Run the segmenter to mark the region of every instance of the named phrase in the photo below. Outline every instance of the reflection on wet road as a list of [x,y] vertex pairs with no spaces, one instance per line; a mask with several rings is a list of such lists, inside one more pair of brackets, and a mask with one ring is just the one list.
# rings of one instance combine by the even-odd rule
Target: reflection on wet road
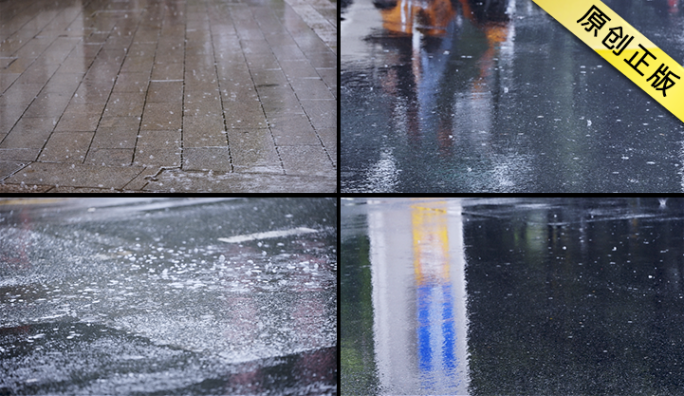
[[44,202],[3,202],[0,213],[0,393],[101,394],[153,393],[174,394],[328,394],[336,392],[336,206],[333,199],[99,199]]
[[[344,192],[679,192],[684,189],[684,125],[529,0],[433,0],[422,2],[410,0],[349,0],[342,3],[341,48],[341,185]],[[609,1],[604,2],[676,60],[684,59],[684,46],[681,37],[684,21],[679,0]]]
[[341,394],[454,394],[458,395],[623,394],[679,394],[684,386],[684,275],[684,200],[637,199],[421,199],[345,200],[342,207],[341,298]]

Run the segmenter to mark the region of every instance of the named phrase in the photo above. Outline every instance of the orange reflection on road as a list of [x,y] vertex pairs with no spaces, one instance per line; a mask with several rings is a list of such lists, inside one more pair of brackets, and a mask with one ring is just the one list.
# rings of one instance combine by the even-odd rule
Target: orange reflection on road
[[432,0],[428,1],[414,0],[400,0],[395,3],[394,7],[382,9],[383,27],[389,31],[397,33],[412,34],[414,29],[414,23],[416,23],[416,28],[420,29],[423,34],[431,36],[440,36],[446,34],[446,27],[456,15],[450,0]]
[[414,259],[414,268],[417,284],[420,286],[428,284],[443,284],[450,282],[448,250],[449,245],[446,218],[446,209],[440,206],[434,207],[412,206],[413,243]]

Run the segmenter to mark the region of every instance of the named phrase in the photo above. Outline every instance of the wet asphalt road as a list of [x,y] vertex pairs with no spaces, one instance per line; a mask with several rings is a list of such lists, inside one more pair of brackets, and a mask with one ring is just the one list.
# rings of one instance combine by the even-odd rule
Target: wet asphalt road
[[330,394],[336,392],[336,255],[336,202],[324,199],[138,199],[56,200],[25,203],[1,202],[0,209],[0,394]]
[[684,200],[634,199],[356,199],[341,202],[341,394],[562,395],[680,395],[684,386],[684,281]]
[[[684,191],[684,125],[530,0],[433,0],[425,3],[407,0],[349,0],[341,3],[341,187],[343,192],[679,192]],[[684,64],[684,5],[678,0],[606,0],[606,4],[673,58]]]

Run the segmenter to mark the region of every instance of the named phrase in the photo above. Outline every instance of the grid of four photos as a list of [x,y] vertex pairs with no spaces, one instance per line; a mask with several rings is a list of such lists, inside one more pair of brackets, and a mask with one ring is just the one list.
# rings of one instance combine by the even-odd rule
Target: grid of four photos
[[684,14],[680,0],[484,0],[0,0],[0,394],[415,395],[509,395],[684,394],[684,249],[684,177],[682,33]]

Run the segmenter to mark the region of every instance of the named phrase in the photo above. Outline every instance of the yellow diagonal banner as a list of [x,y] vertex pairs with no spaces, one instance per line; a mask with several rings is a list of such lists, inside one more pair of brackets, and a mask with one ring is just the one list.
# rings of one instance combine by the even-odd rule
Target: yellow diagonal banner
[[655,45],[602,2],[597,0],[532,0],[593,49],[605,59],[682,121],[684,121],[684,68]]

